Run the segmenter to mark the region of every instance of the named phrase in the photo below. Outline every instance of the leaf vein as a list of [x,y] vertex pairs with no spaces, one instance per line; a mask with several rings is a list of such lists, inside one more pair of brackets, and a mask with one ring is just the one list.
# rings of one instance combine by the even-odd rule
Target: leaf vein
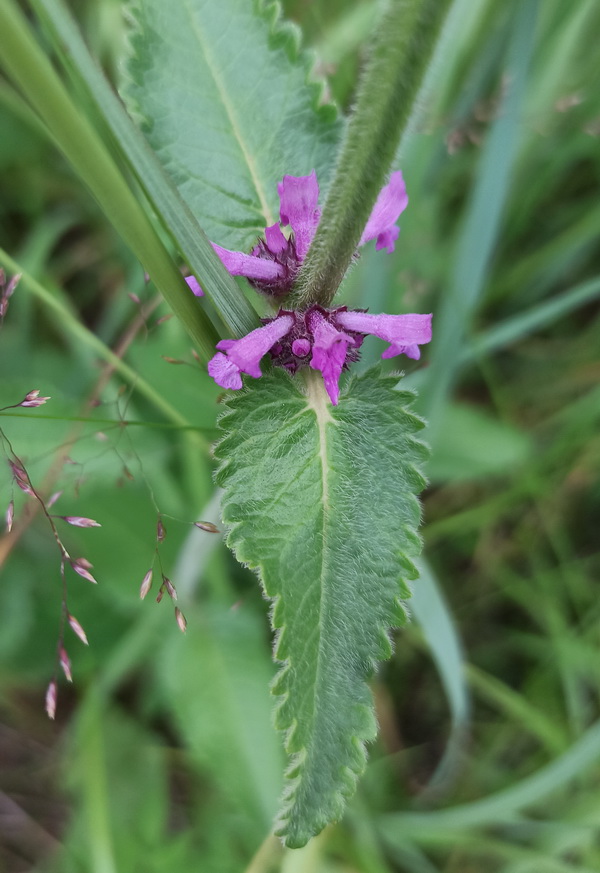
[[207,65],[209,69],[225,110],[230,120],[233,132],[245,160],[264,214],[266,224],[271,226],[274,222],[274,218],[270,210],[264,188],[259,175],[255,158],[251,153],[244,139],[235,110],[227,90],[222,81],[218,69],[210,52],[200,25],[193,13],[189,0],[184,0],[184,5],[190,17],[194,32],[201,46]]

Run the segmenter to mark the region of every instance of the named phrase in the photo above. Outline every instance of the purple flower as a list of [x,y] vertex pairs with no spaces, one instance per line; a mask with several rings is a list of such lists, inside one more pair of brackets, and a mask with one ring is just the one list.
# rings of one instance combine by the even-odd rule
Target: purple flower
[[198,297],[204,296],[203,290],[197,280],[194,276],[190,276],[185,278],[185,280],[193,294]]
[[258,378],[262,375],[259,364],[262,357],[293,327],[293,318],[289,315],[283,314],[269,321],[262,327],[258,328],[239,340],[222,340],[217,345],[218,353],[208,362],[208,371],[217,384],[225,388],[238,389],[242,387],[241,372]]
[[431,315],[410,314],[402,315],[373,314],[357,311],[346,311],[339,314],[338,321],[344,328],[367,334],[372,334],[391,344],[382,354],[382,358],[387,359],[403,354],[417,361],[420,357],[419,344],[428,343],[431,339]]
[[266,324],[239,340],[222,340],[216,347],[221,350],[208,364],[209,373],[220,387],[238,389],[242,387],[241,372],[246,373],[256,378],[261,375],[259,361],[268,351],[275,365],[283,367],[292,373],[307,366],[321,371],[327,392],[333,404],[337,405],[339,394],[339,379],[343,370],[358,359],[360,347],[367,334],[373,334],[391,343],[381,356],[387,358],[402,354],[415,358],[419,357],[419,345],[431,341],[431,315],[370,315],[364,312],[348,311],[345,306],[327,310],[314,304],[305,312],[281,310],[275,318],[266,320]]
[[[328,310],[316,304],[304,311],[280,310],[275,318],[263,319],[264,325],[239,340],[222,340],[217,345],[218,352],[208,364],[208,372],[220,387],[235,389],[242,388],[242,372],[256,378],[261,376],[260,359],[269,352],[273,363],[293,373],[307,366],[322,373],[327,392],[334,406],[338,404],[340,375],[349,364],[358,360],[360,347],[367,334],[374,334],[390,344],[381,357],[388,358],[403,354],[415,359],[420,357],[419,345],[431,341],[431,315],[371,315],[363,311],[348,311],[345,306]],[[278,188],[280,203],[280,223],[266,228],[264,240],[260,240],[250,254],[227,250],[213,243],[214,249],[231,275],[244,275],[256,289],[276,299],[290,292],[315,234],[320,218],[318,203],[319,191],[315,170],[310,175],[302,177],[285,176]],[[392,252],[399,233],[396,223],[408,202],[402,174],[397,170],[380,193],[360,240],[360,246],[375,238],[377,248]],[[192,277],[187,280],[194,293],[200,291],[198,284]],[[292,232],[286,237],[282,226],[289,226]]]
[[[270,296],[280,297],[289,293],[296,279],[316,231],[321,213],[318,206],[319,188],[316,173],[313,169],[310,175],[301,177],[285,176],[277,186],[280,203],[280,224],[275,224],[265,229],[265,239],[259,241],[250,254],[227,250],[213,243],[213,247],[230,274],[245,276],[256,289]],[[377,239],[376,248],[392,252],[399,233],[396,221],[409,203],[401,171],[397,171],[391,174],[389,183],[382,189],[360,240],[360,246],[372,239]],[[282,226],[290,226],[292,233],[286,237],[282,230]],[[187,279],[194,293],[199,294]]]
[[329,318],[318,310],[311,312],[308,320],[314,340],[312,347],[312,357],[310,363],[310,367],[321,371],[327,392],[333,404],[337,405],[339,394],[339,380],[346,361],[348,346],[355,347],[356,343],[351,335],[337,329]]
[[393,253],[395,246],[395,242],[398,237],[400,230],[396,223],[400,215],[406,208],[408,204],[408,197],[401,171],[397,171],[391,174],[390,181],[381,191],[366,225],[359,244],[362,245],[372,239],[376,239],[376,250],[386,249],[387,253]]

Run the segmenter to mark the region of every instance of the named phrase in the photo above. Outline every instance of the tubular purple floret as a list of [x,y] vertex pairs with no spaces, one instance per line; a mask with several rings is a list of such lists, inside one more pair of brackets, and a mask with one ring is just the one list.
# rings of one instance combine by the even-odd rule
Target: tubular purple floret
[[[242,388],[242,374],[260,378],[260,360],[269,352],[274,365],[287,369],[292,374],[305,367],[320,370],[332,404],[336,405],[339,397],[339,380],[343,371],[359,358],[360,348],[367,334],[372,334],[390,343],[381,356],[386,359],[402,354],[417,360],[420,356],[419,346],[431,340],[431,315],[374,315],[361,310],[349,310],[344,306],[328,310],[315,303],[303,311],[279,309],[277,316],[263,320],[263,325],[242,338],[222,340],[217,345],[217,353],[208,364],[208,372],[219,386],[235,390]],[[213,243],[213,247],[231,274],[246,276],[255,288],[275,298],[290,293],[320,221],[318,181],[314,170],[307,176],[296,177],[286,175],[278,186],[281,223],[265,228],[265,238],[260,240],[250,254],[227,250]],[[409,202],[401,171],[391,173],[388,184],[381,190],[360,240],[361,245],[376,239],[376,248],[392,252],[399,233],[397,221]],[[292,231],[286,236],[281,226],[288,226]]]

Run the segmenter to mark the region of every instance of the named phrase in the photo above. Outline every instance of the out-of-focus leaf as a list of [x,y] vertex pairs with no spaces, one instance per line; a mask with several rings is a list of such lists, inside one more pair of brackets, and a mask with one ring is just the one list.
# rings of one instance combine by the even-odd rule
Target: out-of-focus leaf
[[426,561],[422,558],[416,562],[420,572],[420,577],[413,594],[411,605],[416,621],[420,626],[440,676],[450,708],[452,728],[445,755],[430,786],[442,784],[446,777],[451,777],[468,725],[470,705],[470,698],[464,670],[464,661],[462,647],[451,612],[432,570]]
[[189,620],[186,636],[173,635],[158,666],[164,698],[175,715],[179,730],[195,761],[211,773],[212,777],[236,809],[248,822],[247,836],[268,831],[276,811],[282,780],[282,757],[280,741],[272,726],[270,697],[268,688],[272,675],[272,667],[262,625],[246,604],[235,610],[207,608],[202,612],[185,610]]
[[526,460],[531,450],[531,443],[525,434],[512,426],[494,419],[474,406],[452,403],[445,407],[440,426],[436,434],[431,461],[428,466],[427,473],[433,481],[457,481],[494,474],[502,474]]
[[546,800],[547,796],[561,788],[600,759],[600,723],[596,722],[562,755],[537,772],[506,789],[488,797],[450,808],[420,813],[402,813],[387,815],[382,818],[381,826],[386,838],[394,841],[401,837],[402,832],[408,830],[411,834],[434,829],[473,827],[513,820],[520,811]]

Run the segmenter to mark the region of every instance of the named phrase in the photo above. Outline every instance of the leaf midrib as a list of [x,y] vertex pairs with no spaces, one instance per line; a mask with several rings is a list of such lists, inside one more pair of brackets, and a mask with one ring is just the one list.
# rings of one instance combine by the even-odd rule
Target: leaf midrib
[[[320,373],[308,372],[306,375],[308,408],[315,414],[319,441],[319,460],[321,465],[322,491],[322,529],[321,569],[319,577],[319,594],[320,602],[319,607],[317,660],[313,693],[313,730],[317,705],[317,696],[320,683],[323,659],[323,643],[325,638],[323,630],[323,618],[326,606],[326,552],[327,524],[329,513],[329,467],[327,453],[327,425],[336,423],[329,410],[329,403],[322,378]],[[311,730],[311,743],[313,731]]]
[[272,225],[275,221],[270,209],[264,188],[261,183],[255,159],[248,149],[241,132],[234,107],[231,101],[227,90],[219,75],[217,67],[205,41],[201,26],[195,17],[192,9],[188,0],[183,0],[184,6],[190,18],[193,31],[199,43],[209,70],[219,94],[224,108],[229,119],[234,136],[237,141],[247,166],[261,206],[267,226]]

